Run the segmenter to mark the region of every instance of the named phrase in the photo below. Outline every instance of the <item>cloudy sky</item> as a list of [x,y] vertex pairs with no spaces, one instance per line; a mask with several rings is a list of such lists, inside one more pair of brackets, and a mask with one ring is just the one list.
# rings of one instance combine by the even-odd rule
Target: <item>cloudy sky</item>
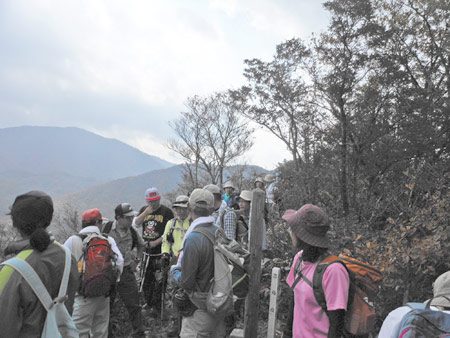
[[[313,32],[320,33],[328,25],[328,16],[319,1],[307,0],[144,0],[140,1],[96,0],[59,1],[55,0],[16,0],[0,2],[0,128],[27,125],[52,126],[76,126],[105,136],[119,139],[141,150],[173,162],[179,162],[175,155],[166,149],[163,143],[174,135],[167,122],[177,118],[183,110],[187,97],[195,95],[208,95],[214,92],[238,87],[245,83],[243,76],[244,59],[257,58],[269,61],[273,55],[277,44],[293,37],[308,38]],[[255,146],[243,161],[270,169],[289,155],[282,143],[259,129],[255,135]]]

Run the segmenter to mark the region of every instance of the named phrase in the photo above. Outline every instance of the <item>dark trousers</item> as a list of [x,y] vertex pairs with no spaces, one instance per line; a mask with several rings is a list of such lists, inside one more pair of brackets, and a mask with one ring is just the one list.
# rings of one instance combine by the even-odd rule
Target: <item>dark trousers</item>
[[143,288],[145,298],[146,302],[149,307],[154,307],[156,311],[160,311],[161,305],[162,279],[163,278],[161,269],[160,264],[160,256],[151,257],[148,263]]
[[117,292],[118,293],[128,312],[129,316],[133,329],[133,336],[137,337],[144,336],[144,331],[142,317],[141,308],[139,300],[138,287],[134,272],[132,271],[130,265],[124,267],[120,280],[115,287],[111,292],[110,297],[111,304],[110,308],[112,309]]

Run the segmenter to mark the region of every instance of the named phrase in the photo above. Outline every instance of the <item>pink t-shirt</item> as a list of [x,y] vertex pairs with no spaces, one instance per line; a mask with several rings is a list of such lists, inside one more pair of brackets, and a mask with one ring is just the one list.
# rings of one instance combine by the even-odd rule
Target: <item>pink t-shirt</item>
[[[293,338],[298,338],[327,337],[329,326],[329,321],[326,313],[317,302],[314,295],[312,287],[306,283],[302,278],[294,288],[294,296],[295,304],[294,308],[293,333]],[[325,271],[322,283],[327,303],[327,308],[329,311],[341,309],[346,309],[347,305],[349,286],[349,277],[345,267],[338,263],[329,266]],[[303,262],[300,267],[303,275],[307,277],[312,282],[315,269],[318,263]],[[289,286],[292,286],[295,280],[294,272],[296,264],[302,253],[301,250],[295,257],[289,274],[286,281]]]

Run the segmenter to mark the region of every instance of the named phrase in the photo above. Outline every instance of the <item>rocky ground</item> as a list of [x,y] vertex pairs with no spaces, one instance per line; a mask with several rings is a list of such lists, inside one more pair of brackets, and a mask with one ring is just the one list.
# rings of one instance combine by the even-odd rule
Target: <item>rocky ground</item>
[[[266,259],[263,268],[261,276],[260,305],[258,327],[258,337],[267,337],[267,330],[269,303],[270,289],[271,273],[272,267],[285,265],[285,262],[275,259]],[[165,304],[165,315],[162,322],[160,316],[153,317],[150,311],[145,308],[143,310],[144,322],[148,332],[147,337],[152,338],[166,338],[168,332],[172,325],[172,320],[173,314],[171,300],[167,296]],[[111,319],[113,331],[110,337],[119,338],[131,337],[131,326],[128,320],[128,314],[119,297],[118,297],[112,311]],[[279,337],[284,320],[286,311],[286,301],[282,301],[287,295],[286,288],[282,285],[281,299],[279,302],[278,326],[277,335]],[[236,327],[244,329],[244,326],[242,318],[236,322]],[[282,276],[282,280],[286,277]]]

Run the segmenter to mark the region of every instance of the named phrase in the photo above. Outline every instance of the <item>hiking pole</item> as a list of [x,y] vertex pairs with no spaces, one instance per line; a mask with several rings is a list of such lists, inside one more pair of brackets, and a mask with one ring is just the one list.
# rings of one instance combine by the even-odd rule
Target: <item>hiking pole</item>
[[144,283],[147,269],[148,264],[149,260],[149,254],[145,252],[144,251],[142,256],[141,263],[140,276],[139,289],[139,293],[142,293]]
[[168,276],[168,265],[162,267],[163,277],[162,281],[161,300],[161,324],[162,324],[164,316],[164,305],[166,289]]

